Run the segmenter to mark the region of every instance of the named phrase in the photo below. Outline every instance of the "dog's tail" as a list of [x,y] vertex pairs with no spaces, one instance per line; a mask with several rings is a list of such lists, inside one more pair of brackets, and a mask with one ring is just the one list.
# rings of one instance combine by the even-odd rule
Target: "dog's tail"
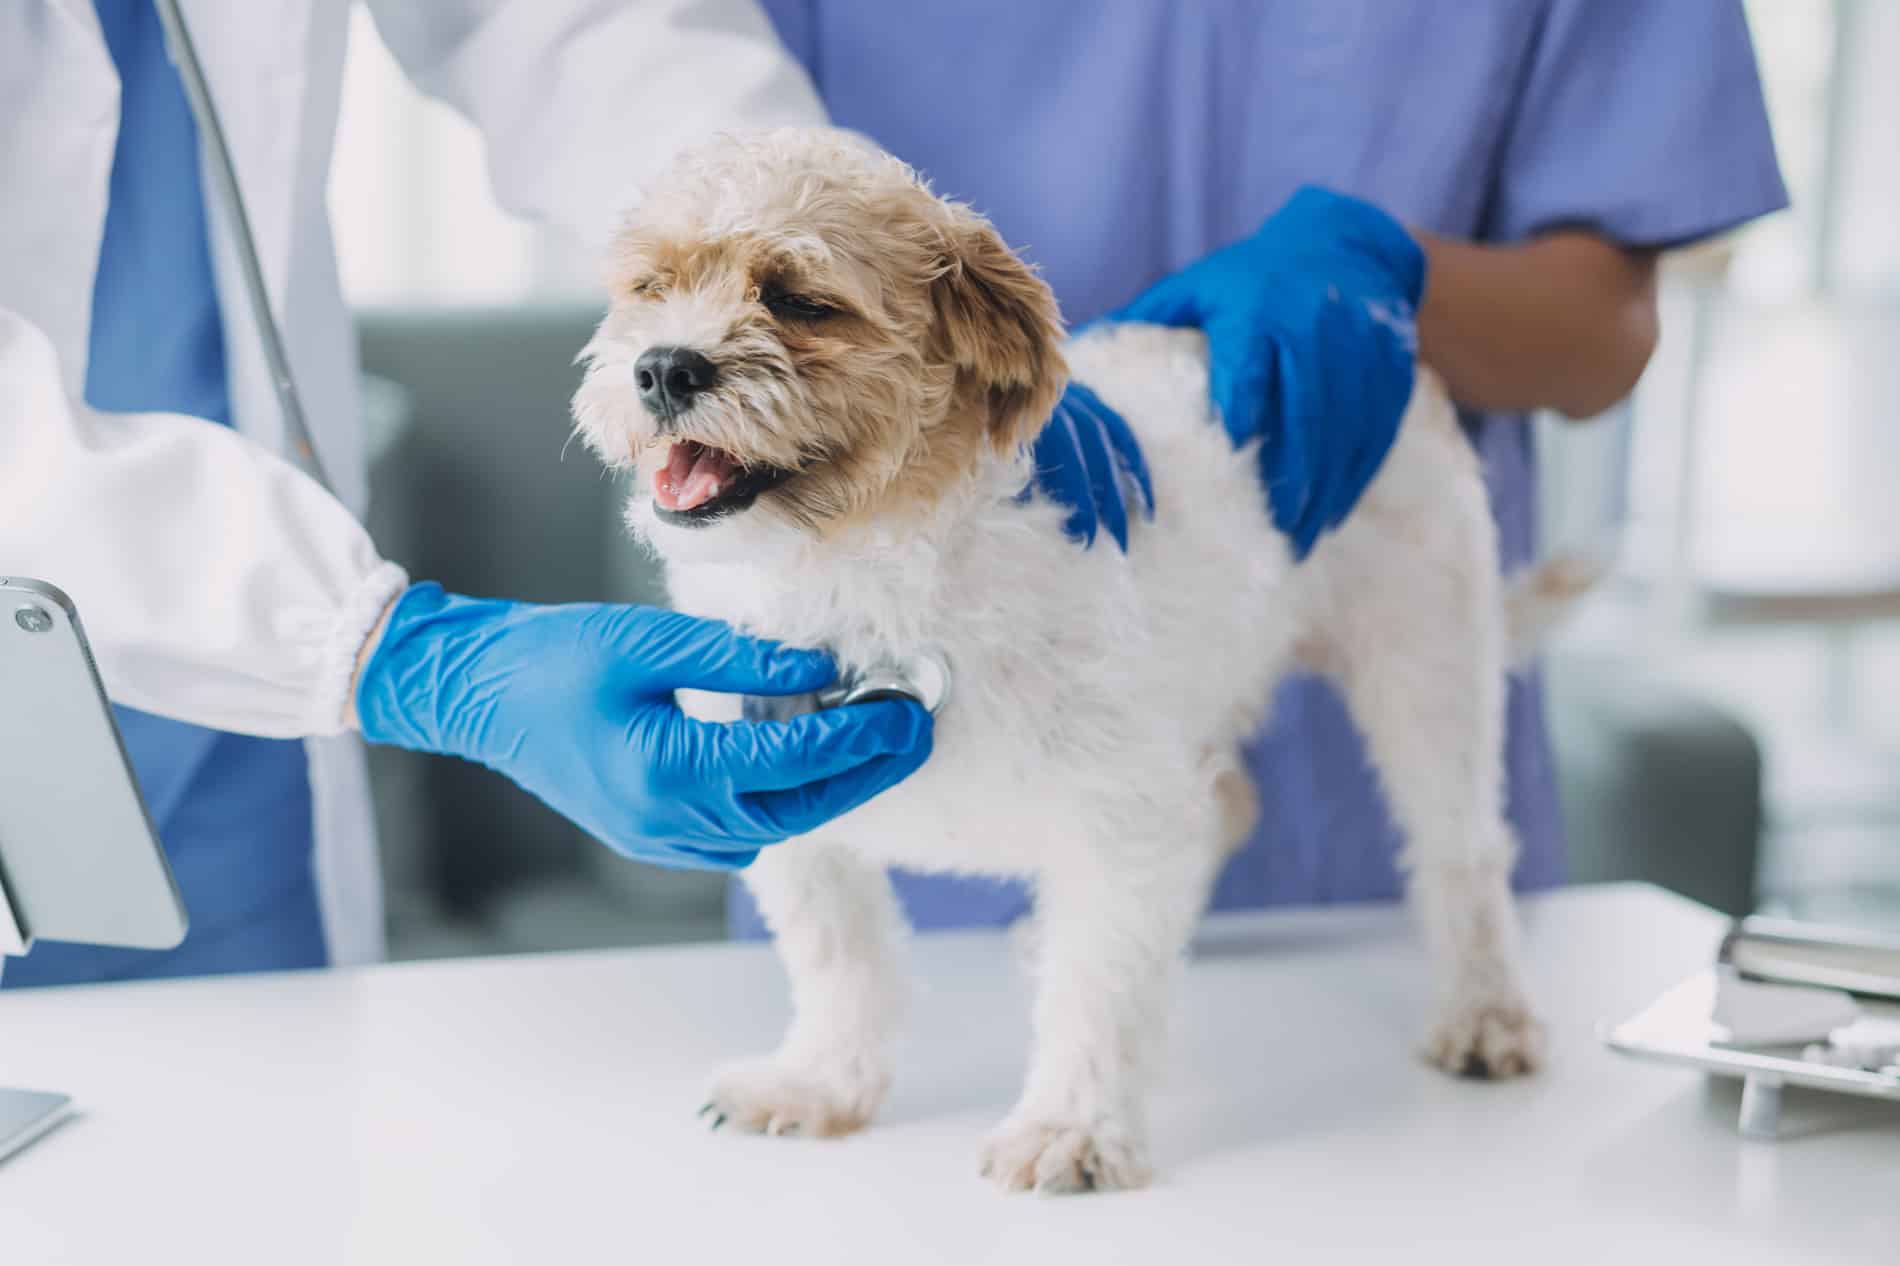
[[1570,615],[1581,599],[1610,572],[1610,558],[1583,553],[1558,554],[1508,577],[1504,597],[1508,651],[1513,672],[1528,667],[1552,632]]

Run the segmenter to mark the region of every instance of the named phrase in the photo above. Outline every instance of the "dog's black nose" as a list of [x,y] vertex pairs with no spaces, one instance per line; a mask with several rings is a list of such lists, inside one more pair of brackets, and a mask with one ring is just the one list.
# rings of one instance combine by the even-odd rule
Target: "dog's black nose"
[[716,365],[702,354],[687,348],[665,346],[651,348],[637,358],[634,368],[634,376],[640,397],[647,409],[657,417],[670,417],[690,408],[698,394],[710,388],[717,378]]

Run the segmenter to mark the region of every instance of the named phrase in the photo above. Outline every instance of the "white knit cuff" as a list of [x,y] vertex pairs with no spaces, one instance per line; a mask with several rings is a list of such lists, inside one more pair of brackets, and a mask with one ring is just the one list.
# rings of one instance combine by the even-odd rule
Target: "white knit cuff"
[[366,641],[396,596],[409,587],[409,575],[398,565],[386,561],[378,564],[358,587],[338,615],[323,652],[319,676],[313,695],[313,708],[308,732],[313,735],[334,735],[350,729],[351,701],[358,661]]

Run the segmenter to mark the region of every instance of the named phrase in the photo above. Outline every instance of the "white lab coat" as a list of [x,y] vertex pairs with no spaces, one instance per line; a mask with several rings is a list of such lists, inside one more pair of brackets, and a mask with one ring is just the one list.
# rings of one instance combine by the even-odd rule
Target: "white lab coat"
[[[358,525],[366,490],[353,332],[334,261],[324,198],[348,31],[348,0],[185,0],[183,7],[231,146],[266,278],[316,443],[340,501],[278,458],[284,435],[222,210],[208,185],[216,282],[224,318],[235,431],[173,414],[101,414],[83,405],[90,304],[117,128],[118,80],[90,0],[5,0],[0,5],[0,572],[50,579],[75,598],[109,693],[123,704],[224,730],[306,739],[314,796],[318,878],[333,961],[366,962],[382,952],[380,896],[360,739],[344,731],[352,664],[384,606],[407,582]],[[601,243],[643,178],[686,142],[722,128],[822,122],[811,85],[750,0],[370,0],[382,35],[421,88],[464,112],[484,131],[491,177],[504,204]]]

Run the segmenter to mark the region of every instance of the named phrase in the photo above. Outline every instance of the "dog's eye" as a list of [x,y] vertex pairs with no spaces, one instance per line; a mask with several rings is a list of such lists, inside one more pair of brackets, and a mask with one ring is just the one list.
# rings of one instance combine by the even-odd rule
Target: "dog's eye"
[[666,284],[664,278],[653,276],[644,279],[630,286],[630,293],[634,296],[640,298],[655,298],[663,295],[666,289]]
[[767,291],[762,297],[763,304],[772,315],[781,319],[812,321],[820,320],[837,314],[838,309],[819,300],[803,295],[786,292]]

